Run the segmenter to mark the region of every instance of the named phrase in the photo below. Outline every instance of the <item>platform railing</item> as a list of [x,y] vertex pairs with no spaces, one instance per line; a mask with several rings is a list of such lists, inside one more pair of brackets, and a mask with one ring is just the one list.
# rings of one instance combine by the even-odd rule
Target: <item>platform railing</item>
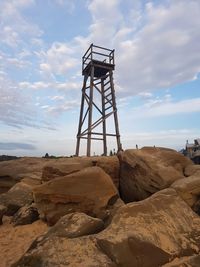
[[91,44],[88,49],[85,53],[83,57],[82,58],[82,72],[88,64],[93,60],[96,60],[104,63],[113,64],[113,65],[115,64],[114,59],[114,50],[113,50],[99,46],[93,45],[95,44]]

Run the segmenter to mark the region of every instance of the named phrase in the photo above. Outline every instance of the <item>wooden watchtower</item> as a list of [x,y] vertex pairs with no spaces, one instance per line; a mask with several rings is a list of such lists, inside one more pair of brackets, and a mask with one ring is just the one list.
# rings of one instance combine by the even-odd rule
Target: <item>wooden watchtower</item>
[[[114,54],[114,50],[112,50],[91,44],[90,46],[82,58],[82,74],[84,77],[83,81],[82,94],[79,123],[77,136],[76,155],[79,156],[80,142],[81,139],[87,139],[87,156],[91,156],[91,140],[103,140],[103,154],[107,156],[107,137],[109,136],[116,137],[118,151],[120,151],[121,147],[117,112],[115,94],[113,79],[113,71],[115,68]],[[114,133],[107,133],[107,119],[113,115],[114,123]],[[94,91],[98,91],[98,99],[94,99]],[[94,113],[94,108],[98,114],[98,118],[95,119],[93,115]],[[101,124],[102,125],[101,130],[97,130]]]

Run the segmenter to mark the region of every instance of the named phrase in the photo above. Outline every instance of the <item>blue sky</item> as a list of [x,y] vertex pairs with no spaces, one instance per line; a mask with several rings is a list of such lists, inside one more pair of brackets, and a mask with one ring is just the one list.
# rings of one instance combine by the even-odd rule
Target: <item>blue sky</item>
[[[200,108],[200,6],[200,0],[164,0],[160,1],[124,0],[19,0],[0,0],[0,109],[0,154],[40,156],[46,153],[57,155],[70,155],[75,153],[76,137],[79,115],[82,82],[81,69],[81,57],[91,43],[115,49],[116,67],[114,74],[121,139],[123,148],[135,148],[136,143],[140,147],[147,145],[163,146],[178,149],[184,147],[187,139],[191,142],[196,138],[200,138],[200,126],[199,122]],[[101,153],[101,143],[95,143],[92,147],[92,153]],[[115,140],[109,140],[109,149],[116,147]],[[81,150],[84,155],[86,149],[83,143]]]

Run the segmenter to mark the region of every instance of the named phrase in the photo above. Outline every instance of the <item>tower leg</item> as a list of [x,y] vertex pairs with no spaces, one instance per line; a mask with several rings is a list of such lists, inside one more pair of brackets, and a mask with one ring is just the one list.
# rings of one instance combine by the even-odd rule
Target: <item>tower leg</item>
[[91,67],[90,82],[90,89],[89,102],[89,106],[88,123],[88,131],[87,148],[87,156],[90,156],[91,154],[91,133],[92,117],[93,100],[93,84],[94,80],[93,82],[94,74],[94,66]]
[[122,151],[122,148],[120,140],[119,127],[117,113],[116,101],[115,97],[115,93],[113,79],[113,72],[111,71],[109,71],[110,80],[111,86],[112,100],[113,104],[114,118],[116,133],[117,144],[118,148],[118,153],[121,149]]
[[103,155],[106,156],[107,156],[107,147],[106,132],[106,127],[105,112],[105,96],[104,89],[105,91],[104,84],[104,79],[101,79],[101,86],[102,102],[102,114],[103,122],[102,120],[103,136]]
[[80,145],[80,141],[81,137],[80,138],[82,123],[83,118],[84,106],[84,98],[85,98],[84,96],[86,88],[86,84],[87,82],[88,76],[85,76],[84,79],[82,91],[81,107],[80,112],[79,122],[78,131],[77,137],[76,150],[76,156],[79,156]]

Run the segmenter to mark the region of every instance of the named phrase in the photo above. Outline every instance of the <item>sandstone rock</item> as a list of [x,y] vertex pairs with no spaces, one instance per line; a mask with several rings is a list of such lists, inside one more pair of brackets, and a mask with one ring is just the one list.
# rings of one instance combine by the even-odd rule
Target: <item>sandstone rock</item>
[[20,208],[26,205],[27,205],[31,204],[33,200],[32,191],[32,187],[22,182],[18,182],[20,183],[15,184],[9,191],[0,195],[0,204],[1,204],[5,205],[7,209],[6,214],[6,215],[11,216]]
[[105,228],[111,223],[112,219],[117,212],[120,207],[125,206],[125,204],[119,197],[116,202],[111,205],[108,206],[108,216],[104,219],[105,227]]
[[[39,220],[36,221],[31,224],[25,225],[20,225],[16,227],[11,223],[11,217],[4,216],[3,221],[3,225],[0,226],[0,266],[3,267],[9,267],[14,263],[20,259],[26,252],[34,240],[38,237],[44,234],[48,228],[46,224],[43,222]],[[28,265],[30,266],[28,267],[34,267],[32,266]]]
[[0,194],[7,192],[11,187],[15,185],[17,181],[11,177],[9,176],[0,176]]
[[55,236],[52,236],[48,238],[41,241],[39,237],[36,242],[34,242],[30,248],[20,260],[11,266],[12,267],[63,267],[67,266],[72,267],[117,267],[116,264],[98,249],[93,238],[89,236],[72,239],[63,238]]
[[120,191],[122,199],[126,202],[130,202],[144,199],[148,197],[154,193],[158,191],[168,187],[175,181],[185,177],[183,172],[186,166],[193,164],[190,160],[174,150],[161,148],[144,148],[140,150],[127,150],[119,154],[121,164],[120,175]]
[[199,172],[200,174],[200,165],[198,165],[192,164],[194,165],[190,165],[186,166],[185,170],[184,171],[185,176],[191,176],[195,174],[197,172]]
[[179,259],[177,258],[171,262],[161,266],[164,267],[199,267],[200,265],[200,255],[196,255],[188,257],[183,257]]
[[193,209],[200,217],[200,197],[195,203],[192,208],[193,208]]
[[28,205],[21,208],[15,213],[12,219],[13,226],[22,225],[30,224],[39,219],[39,214],[36,208],[32,205]]
[[52,227],[50,229],[47,234],[47,236],[54,235],[58,236],[63,237],[73,238],[97,233],[103,229],[104,228],[104,224],[102,220],[97,218],[94,218],[83,213],[77,213],[68,214],[64,216]]
[[3,216],[6,212],[6,207],[2,205],[0,205],[0,226],[2,224],[2,220]]
[[118,156],[107,157],[103,156],[105,157],[85,157],[65,158],[57,159],[56,161],[52,161],[46,164],[43,169],[42,177],[42,181],[44,182],[49,181],[55,178],[68,175],[81,170],[87,167],[98,166],[102,168],[106,173],[110,175],[113,181],[117,188],[118,188],[119,182],[119,161],[117,157]]
[[191,207],[195,204],[200,197],[200,172],[196,172],[194,175],[181,179],[175,182],[171,185],[172,189],[173,187],[185,202]]
[[30,177],[24,178],[20,181],[32,187],[34,187],[38,185],[41,185],[41,180],[39,179],[37,179],[33,177],[28,176]]
[[7,176],[12,177],[14,180],[19,181],[23,178],[31,176],[32,177],[38,178],[39,175],[40,177],[42,172],[43,166],[51,159],[38,158],[25,157],[15,160],[6,161],[0,162],[0,177]]
[[166,189],[156,193],[148,199],[135,203],[130,203],[120,208],[117,212],[108,228],[96,235],[98,246],[115,262],[117,266],[128,267],[141,267],[151,267],[160,266],[172,260],[176,257],[190,256],[199,252],[200,244],[200,240],[199,236],[200,232],[200,219],[180,197],[179,197],[174,189]]
[[114,202],[114,200],[117,200],[118,196],[117,190],[112,181],[109,175],[106,174],[101,168],[97,167],[89,167],[77,172],[63,177],[57,178],[46,183],[33,189],[34,199],[41,217],[47,220],[50,225],[54,224],[63,216],[69,213],[76,212],[83,212],[94,217],[102,218],[106,216],[106,209],[109,204]]

